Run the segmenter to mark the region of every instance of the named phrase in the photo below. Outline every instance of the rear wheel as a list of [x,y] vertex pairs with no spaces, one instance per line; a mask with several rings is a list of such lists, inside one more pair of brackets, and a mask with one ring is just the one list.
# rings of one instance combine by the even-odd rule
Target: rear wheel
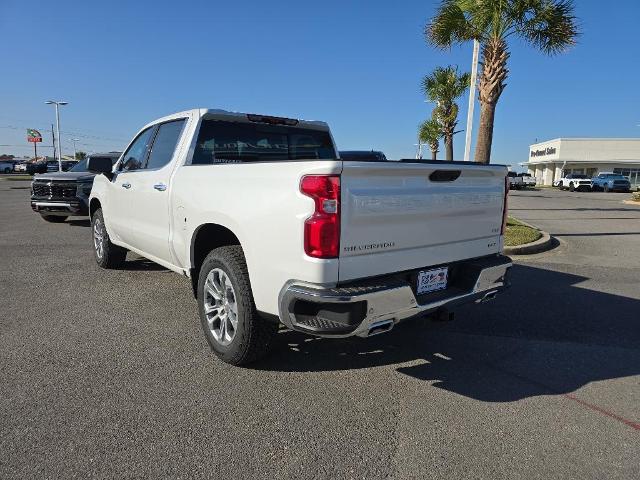
[[120,267],[125,261],[127,250],[110,242],[110,240],[105,225],[102,211],[99,207],[94,213],[91,219],[91,223],[94,247],[94,252],[96,260],[99,266],[106,269],[112,269]]
[[9,167],[5,167],[4,169],[4,173],[6,174],[11,173],[12,169]]
[[67,216],[49,215],[47,215],[41,214],[41,216],[46,222],[55,223],[64,223],[67,218]]
[[263,319],[258,315],[254,302],[245,259],[241,247],[235,245],[216,248],[205,259],[200,270],[198,282],[198,303],[202,327],[209,345],[217,356],[225,362],[234,365],[244,365],[259,359],[268,352],[278,328],[277,323]]

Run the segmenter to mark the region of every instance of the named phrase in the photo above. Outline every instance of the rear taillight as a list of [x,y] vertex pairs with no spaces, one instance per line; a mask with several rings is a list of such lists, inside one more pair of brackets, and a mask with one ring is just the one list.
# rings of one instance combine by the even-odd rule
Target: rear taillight
[[310,175],[302,178],[300,186],[300,190],[303,194],[312,198],[315,203],[315,211],[304,223],[304,248],[307,255],[316,258],[337,258],[339,253],[340,229],[340,175]]
[[505,234],[507,222],[508,214],[508,196],[510,185],[509,181],[509,177],[505,178],[504,196],[503,209],[503,213],[501,231],[501,235]]

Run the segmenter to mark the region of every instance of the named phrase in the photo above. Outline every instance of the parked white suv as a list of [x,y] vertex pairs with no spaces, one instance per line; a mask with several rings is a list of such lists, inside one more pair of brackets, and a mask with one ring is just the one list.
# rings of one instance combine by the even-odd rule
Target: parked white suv
[[571,191],[580,190],[591,191],[591,179],[585,175],[581,174],[568,174],[561,179],[559,185],[559,189],[568,189]]
[[326,123],[204,109],[197,109],[171,115],[148,124],[135,137],[113,168],[110,161],[90,158],[88,168],[97,173],[89,199],[95,255],[99,266],[113,268],[121,265],[130,250],[191,279],[206,339],[219,357],[232,364],[245,364],[266,353],[280,321],[293,330],[328,337],[365,336],[385,332],[404,319],[432,312],[443,316],[453,305],[489,299],[506,286],[510,260],[501,255],[506,209],[506,167],[458,162],[421,162],[417,163],[341,161]]

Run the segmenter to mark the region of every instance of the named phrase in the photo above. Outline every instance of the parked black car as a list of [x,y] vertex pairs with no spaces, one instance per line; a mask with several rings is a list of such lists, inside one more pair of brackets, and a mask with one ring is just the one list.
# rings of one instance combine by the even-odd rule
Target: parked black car
[[[70,160],[63,160],[61,163],[62,171],[69,171],[79,162]],[[59,166],[58,161],[54,160],[47,161],[47,172],[59,172]]]
[[[86,168],[87,160],[82,160],[67,172],[57,172],[45,173],[34,176],[31,186],[31,206],[34,211],[40,214],[45,221],[57,223],[62,222],[69,216],[79,216],[88,215],[88,198],[90,194],[95,174],[88,172]],[[110,152],[101,154],[94,154],[90,157],[106,157],[111,159],[112,164],[116,163],[122,152]]]
[[25,165],[25,171],[27,174],[34,175],[38,173],[43,173],[47,172],[47,161],[38,161],[36,162],[27,162]]

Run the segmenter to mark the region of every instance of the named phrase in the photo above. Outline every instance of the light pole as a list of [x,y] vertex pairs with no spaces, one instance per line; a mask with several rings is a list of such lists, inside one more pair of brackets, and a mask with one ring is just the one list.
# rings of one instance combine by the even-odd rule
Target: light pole
[[61,159],[62,155],[60,139],[59,116],[59,106],[63,106],[68,104],[68,102],[62,101],[52,101],[50,100],[45,102],[46,104],[55,105],[56,117],[56,135],[57,151],[58,159],[59,171],[62,171],[62,166]]
[[76,142],[80,140],[76,138],[72,138],[71,141],[73,142],[74,154],[74,160],[78,160],[77,159]]
[[467,163],[470,159],[471,137],[472,132],[473,116],[475,101],[475,96],[478,66],[479,46],[480,46],[478,41],[474,40],[472,63],[472,69],[470,83],[470,87],[469,102],[467,118],[466,137],[464,159]]

